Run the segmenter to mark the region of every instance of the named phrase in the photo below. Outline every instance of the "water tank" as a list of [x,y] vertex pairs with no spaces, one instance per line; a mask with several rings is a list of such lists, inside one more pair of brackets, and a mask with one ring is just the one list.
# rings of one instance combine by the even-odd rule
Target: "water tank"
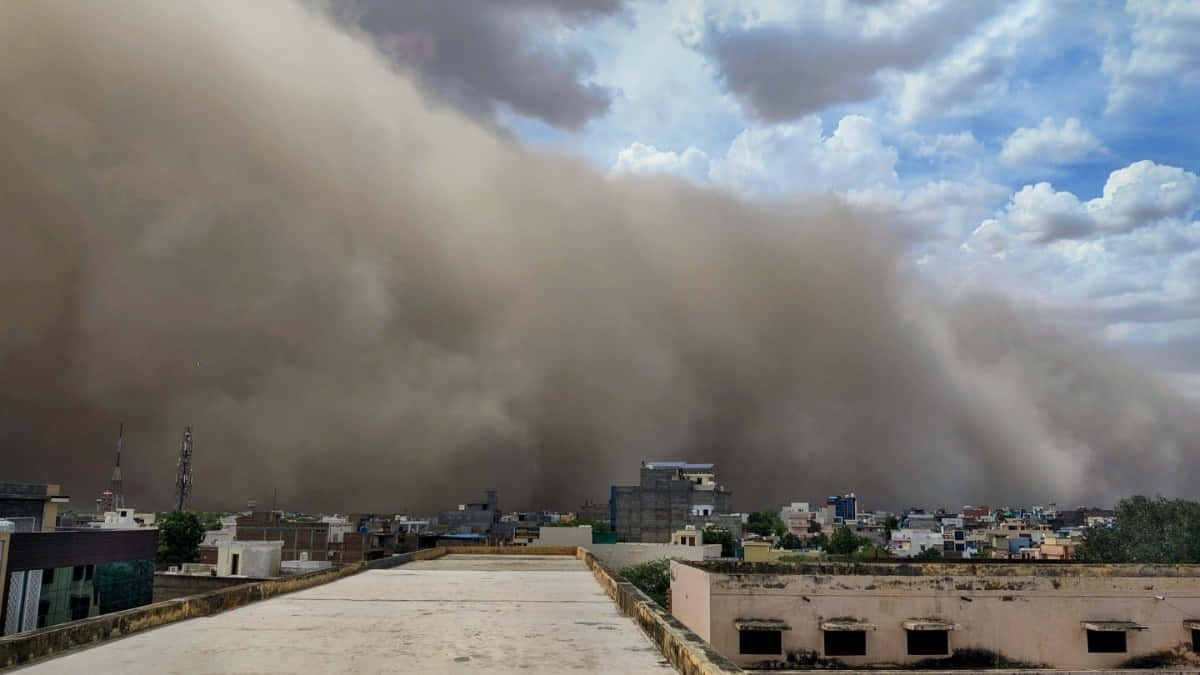
[[0,533],[12,533],[16,532],[16,524],[9,520],[4,520],[0,519]]

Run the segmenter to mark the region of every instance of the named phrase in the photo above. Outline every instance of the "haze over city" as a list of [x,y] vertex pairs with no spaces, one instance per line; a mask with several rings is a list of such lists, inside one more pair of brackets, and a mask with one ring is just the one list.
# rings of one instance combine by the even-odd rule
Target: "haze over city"
[[0,447],[22,480],[61,483],[86,500],[108,481],[118,423],[125,422],[125,490],[149,510],[170,504],[181,429],[195,429],[195,507],[217,509],[273,499],[296,509],[356,508],[431,511],[495,487],[512,507],[571,507],[635,479],[640,460],[684,457],[714,463],[741,502],[784,503],[800,495],[856,488],[882,508],[929,502],[1108,504],[1134,492],[1196,498],[1198,293],[1197,15],[1191,3],[1150,2],[1092,9],[1057,3],[769,3],[562,1],[391,3],[258,1],[251,3],[0,3],[0,313]]

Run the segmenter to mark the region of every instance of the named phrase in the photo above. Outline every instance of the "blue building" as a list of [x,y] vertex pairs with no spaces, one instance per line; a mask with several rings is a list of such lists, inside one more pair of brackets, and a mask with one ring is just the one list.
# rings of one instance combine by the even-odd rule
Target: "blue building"
[[834,516],[844,522],[853,522],[857,519],[856,498],[855,493],[852,492],[847,494],[839,496],[836,495],[827,497],[827,505],[834,507],[835,511]]

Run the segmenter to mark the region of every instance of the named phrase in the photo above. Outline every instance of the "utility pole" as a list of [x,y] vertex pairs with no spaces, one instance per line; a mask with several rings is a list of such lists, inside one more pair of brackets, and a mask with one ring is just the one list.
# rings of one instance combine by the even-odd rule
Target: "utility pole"
[[181,445],[176,482],[176,510],[182,510],[191,492],[193,480],[191,467],[192,447],[192,439],[191,426],[186,426],[184,432]]

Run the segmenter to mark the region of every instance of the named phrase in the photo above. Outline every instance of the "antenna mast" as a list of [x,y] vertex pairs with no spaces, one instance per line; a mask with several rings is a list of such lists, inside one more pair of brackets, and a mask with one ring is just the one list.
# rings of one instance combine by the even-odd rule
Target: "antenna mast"
[[180,452],[176,482],[176,510],[182,510],[191,492],[193,481],[191,465],[192,449],[192,439],[191,426],[186,426],[184,432]]
[[120,463],[123,441],[123,420],[119,427],[119,434],[116,445],[116,460],[110,481],[111,503],[112,510],[118,510],[125,507],[122,475]]

